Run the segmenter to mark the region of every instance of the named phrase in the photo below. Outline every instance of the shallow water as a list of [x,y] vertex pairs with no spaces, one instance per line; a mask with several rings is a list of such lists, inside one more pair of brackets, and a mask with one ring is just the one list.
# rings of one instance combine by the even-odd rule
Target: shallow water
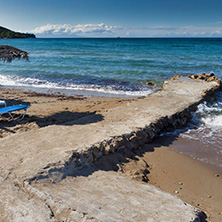
[[222,76],[222,66],[221,62],[222,58],[222,39],[191,39],[187,38],[181,39],[168,38],[151,39],[153,38],[143,39],[120,39],[95,39],[80,39],[77,38],[73,39],[0,39],[0,44],[9,45],[20,48],[29,52],[30,62],[18,61],[14,61],[10,64],[2,63],[0,69],[0,84],[12,86],[24,86],[53,89],[84,90],[90,90],[118,94],[134,95],[136,96],[149,94],[154,89],[146,85],[146,81],[152,81],[160,85],[166,80],[179,73],[183,75],[194,74],[202,72],[206,73],[213,72],[220,77]]

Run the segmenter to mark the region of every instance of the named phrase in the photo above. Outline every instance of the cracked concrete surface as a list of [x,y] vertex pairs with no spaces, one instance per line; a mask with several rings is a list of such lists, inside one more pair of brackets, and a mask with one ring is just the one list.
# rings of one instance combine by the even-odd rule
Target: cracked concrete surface
[[[170,116],[185,109],[191,105],[202,101],[202,90],[211,90],[219,84],[215,82],[194,81],[187,78],[180,78],[166,84],[163,89],[147,97],[107,111],[102,113],[104,119],[100,121],[85,118],[97,118],[95,117],[84,117],[76,121],[70,122],[65,125],[58,125],[48,126],[40,129],[12,135],[1,139],[0,148],[0,221],[7,221],[160,221],[165,218],[169,221],[198,221],[198,215],[193,207],[184,203],[176,197],[163,192],[152,186],[141,184],[123,177],[111,171],[98,171],[85,177],[80,176],[74,177],[59,178],[60,174],[54,176],[60,179],[43,184],[45,180],[31,183],[26,181],[38,174],[46,174],[50,170],[55,170],[64,166],[71,153],[85,149],[93,144],[109,138],[131,132],[136,128],[142,127],[164,116]],[[73,171],[83,170],[77,168]]]

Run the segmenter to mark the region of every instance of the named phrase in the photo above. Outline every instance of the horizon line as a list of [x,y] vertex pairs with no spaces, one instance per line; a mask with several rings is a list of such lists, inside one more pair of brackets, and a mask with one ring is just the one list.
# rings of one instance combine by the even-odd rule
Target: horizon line
[[[192,36],[193,37],[185,36],[187,37],[181,36],[175,37],[171,36],[167,37],[160,37],[162,36],[158,37],[122,37],[118,36],[116,37],[37,37],[34,39],[50,39],[48,38],[57,39],[62,39],[60,38],[67,39],[138,39],[136,38],[141,39],[166,39],[171,38],[171,39],[175,38],[173,39],[180,38],[190,38],[197,39],[197,38],[201,39],[208,38],[215,39],[222,38],[222,36],[220,37],[216,37],[210,36],[212,37],[205,37],[207,36],[203,37],[197,36],[196,37]],[[16,39],[15,37],[14,39]],[[30,39],[29,37],[28,39]]]

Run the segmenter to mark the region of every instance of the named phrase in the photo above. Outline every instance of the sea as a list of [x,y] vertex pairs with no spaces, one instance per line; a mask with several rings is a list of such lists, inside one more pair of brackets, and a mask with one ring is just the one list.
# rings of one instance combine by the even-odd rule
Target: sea
[[[184,76],[200,73],[209,73],[213,72],[217,77],[222,78],[222,38],[50,38],[37,38],[35,39],[0,39],[0,45],[10,45],[21,49],[29,53],[29,62],[21,60],[12,61],[12,63],[0,62],[0,85],[4,87],[15,88],[38,91],[48,93],[61,93],[69,95],[98,96],[125,97],[130,97],[145,96],[153,92],[162,85],[164,81],[172,77],[176,74]],[[171,133],[179,136],[196,144],[192,149],[178,149],[178,151],[190,156],[205,163],[213,165],[222,170],[222,92],[218,92],[214,102],[200,104],[197,111],[193,115],[192,120],[185,129],[179,129]],[[156,85],[147,85],[146,82],[151,82]]]

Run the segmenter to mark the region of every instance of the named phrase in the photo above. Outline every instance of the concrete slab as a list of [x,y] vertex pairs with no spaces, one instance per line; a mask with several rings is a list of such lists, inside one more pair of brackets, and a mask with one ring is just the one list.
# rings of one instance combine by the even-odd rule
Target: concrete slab
[[[174,221],[178,222],[193,221],[198,217],[199,213],[197,209],[185,203],[176,197],[167,193],[163,192],[151,185],[143,184],[136,182],[111,171],[96,171],[92,174],[87,176],[69,177],[56,184],[48,183],[42,181],[31,185],[36,188],[44,194],[50,195],[44,198],[46,199],[51,198],[50,205],[60,221],[68,220],[73,221],[84,221],[86,220],[93,221],[112,222],[117,221],[126,222],[131,221],[138,222],[145,221],[149,222],[154,221]],[[83,174],[87,173],[88,169],[84,168],[82,173]],[[81,211],[85,215],[80,215]],[[35,195],[35,191],[31,194]]]
[[13,222],[11,221],[18,222],[29,222],[31,221],[40,222],[44,221],[51,222],[57,221],[55,219],[52,215],[52,213],[49,208],[43,201],[36,199],[32,198],[29,194],[20,189],[19,185],[14,181],[9,180],[5,180],[1,177],[0,188],[0,221],[9,222]]
[[[120,149],[133,149],[150,140],[164,127],[168,125],[180,124],[185,123],[188,119],[191,106],[194,106],[202,101],[203,97],[203,90],[205,95],[218,89],[219,83],[215,81],[209,82],[198,80],[193,80],[181,77],[176,80],[170,81],[160,90],[145,98],[141,98],[133,102],[117,108],[112,109],[99,115],[94,115],[91,117],[82,118],[77,121],[69,122],[65,125],[56,125],[50,126],[33,131],[12,135],[2,139],[0,145],[0,163],[1,161],[0,174],[4,180],[14,181],[16,180],[22,190],[28,194],[30,191],[30,181],[36,180],[38,181],[44,178],[55,176],[57,172],[62,177],[72,174],[72,171],[91,162],[95,161],[100,157],[116,151]],[[125,183],[130,183],[130,186],[137,186],[140,190],[142,185],[132,184],[135,183],[122,178],[121,186]],[[58,194],[58,201],[56,198],[51,203],[62,200],[67,195],[61,189],[62,194]],[[169,208],[169,200],[160,201],[158,206]],[[109,176],[105,180],[112,180],[112,183],[116,184],[118,180],[115,176],[111,178]],[[147,192],[146,197],[149,198],[152,188],[147,187]],[[111,218],[112,214],[107,211],[101,212],[101,214],[107,214]],[[129,217],[128,221],[132,221],[133,214]],[[145,209],[136,214],[142,215]],[[175,208],[174,212],[177,219],[177,209]],[[94,186],[103,186],[102,180],[101,183]],[[146,203],[152,205],[152,199]],[[52,189],[47,196],[50,196],[50,192],[57,192]],[[88,186],[93,188],[92,183],[89,183]],[[186,218],[190,221],[191,215]],[[184,213],[186,210],[186,205],[184,205]],[[22,186],[25,180],[26,186]],[[87,202],[87,194],[84,201]],[[118,218],[118,212],[114,218]],[[100,221],[100,215],[96,218]],[[108,195],[104,200],[110,198]],[[183,205],[178,204],[178,208]],[[160,212],[160,215],[155,217],[162,217]],[[58,215],[54,215],[55,220]],[[26,202],[25,197],[22,201]],[[180,201],[175,198],[174,201]],[[164,195],[168,198],[168,194]],[[4,193],[1,198],[4,198]],[[89,208],[89,215],[91,213]],[[5,189],[3,185],[2,189]],[[74,199],[79,197],[73,197]]]

